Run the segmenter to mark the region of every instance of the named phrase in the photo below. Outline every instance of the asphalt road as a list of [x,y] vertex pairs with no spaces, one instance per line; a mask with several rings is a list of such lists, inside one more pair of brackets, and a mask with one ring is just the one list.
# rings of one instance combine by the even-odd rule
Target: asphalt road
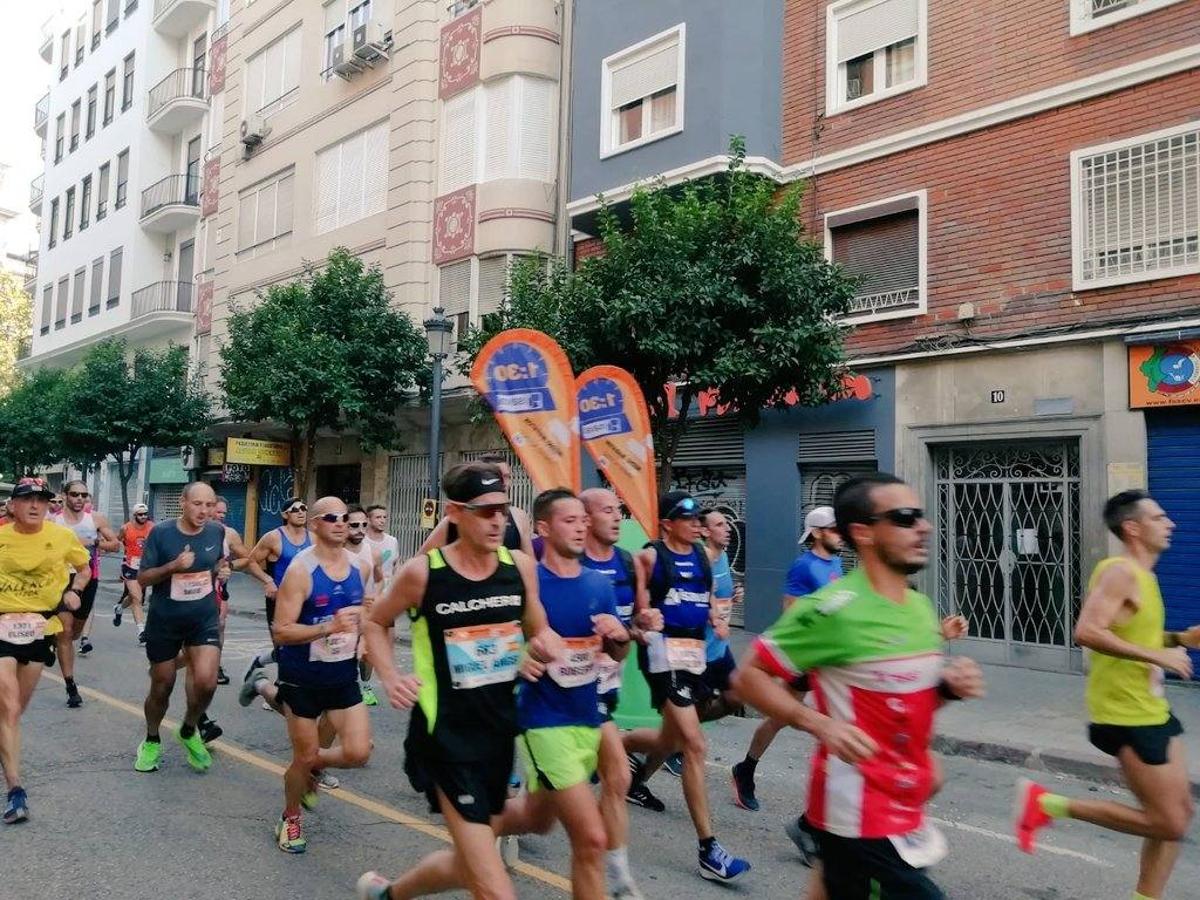
[[[76,666],[85,707],[68,711],[61,683],[44,676],[25,719],[25,784],[31,800],[31,822],[0,830],[0,899],[107,897],[123,900],[267,900],[271,898],[350,898],[357,875],[373,868],[393,875],[447,839],[437,816],[432,818],[401,772],[405,714],[382,706],[371,711],[376,748],[367,769],[339,774],[344,789],[323,794],[317,810],[305,815],[309,852],[289,857],[275,849],[271,829],[282,805],[280,772],[289,752],[282,720],[257,704],[245,710],[236,703],[236,685],[252,653],[267,643],[264,623],[231,616],[224,662],[235,683],[219,689],[212,713],[225,730],[210,773],[198,776],[185,766],[183,750],[164,729],[164,768],[151,775],[136,774],[131,765],[142,734],[141,704],[147,683],[145,661],[129,617],[121,630],[100,617],[94,631],[95,652]],[[741,757],[755,723],[735,719],[710,729],[710,787],[718,837],[728,849],[750,859],[754,868],[740,883],[728,886],[705,882],[696,875],[695,840],[677,781],[663,772],[652,785],[669,807],[664,815],[632,808],[631,865],[647,898],[801,897],[807,876],[781,826],[801,806],[811,742],[799,734],[783,734],[759,767],[760,813],[743,812],[729,801],[728,765]],[[930,810],[950,840],[951,854],[935,874],[949,897],[1007,900],[1101,900],[1131,896],[1139,841],[1073,822],[1054,829],[1035,858],[1019,853],[1008,836],[1012,786],[1022,772],[1014,767],[953,757],[944,761],[947,785]],[[557,898],[569,895],[567,848],[561,832],[547,837],[523,838],[517,886],[520,897]],[[1173,897],[1196,897],[1200,865],[1194,825],[1173,880]],[[1062,791],[1074,794],[1112,791],[1068,778],[1052,779]],[[110,612],[113,596],[106,584],[96,609]],[[169,716],[182,711],[182,682]],[[408,648],[397,646],[403,665]]]

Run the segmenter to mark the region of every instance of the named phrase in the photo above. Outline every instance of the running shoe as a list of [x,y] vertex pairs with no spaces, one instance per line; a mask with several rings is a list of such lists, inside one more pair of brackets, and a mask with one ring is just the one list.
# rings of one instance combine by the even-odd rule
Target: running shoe
[[230,684],[230,679],[228,675],[220,665],[219,667],[216,681],[218,685],[226,685]]
[[300,798],[300,803],[303,808],[310,811],[316,807],[318,800],[317,786],[315,780],[310,779],[309,788]]
[[180,729],[175,731],[176,740],[185,748],[187,755],[187,763],[196,771],[202,773],[206,771],[211,767],[212,761],[211,755],[206,747],[198,730],[194,731],[190,737],[183,737]]
[[16,824],[28,820],[27,794],[23,788],[17,786],[8,791],[6,804],[3,814],[3,823],[8,824]]
[[812,833],[808,828],[806,820],[802,816],[788,821],[785,827],[785,832],[795,845],[802,856],[802,864],[809,868],[813,868],[816,862],[820,861],[820,850]]
[[81,656],[86,656],[94,649],[93,645],[88,636],[85,636],[81,638],[78,651]]
[[72,682],[66,684],[67,703],[67,707],[72,709],[82,707],[83,701],[76,685]]
[[378,706],[379,701],[372,687],[368,684],[362,684],[361,691],[363,701],[366,706],[371,707]]
[[205,715],[201,719],[197,727],[197,731],[200,735],[203,743],[207,744],[221,737],[223,733],[223,729],[214,721]]
[[144,773],[154,772],[158,770],[162,752],[162,746],[160,741],[142,741],[137,750],[137,755],[134,767],[136,771]]
[[613,900],[645,900],[644,896],[637,887],[636,885],[631,882],[630,883],[618,885],[610,889],[609,896]]
[[660,813],[664,812],[666,808],[664,803],[653,794],[645,783],[636,782],[631,784],[626,797],[628,803]]
[[145,645],[147,640],[146,635],[144,629],[138,631],[138,644]]
[[122,622],[123,612],[122,604],[119,602],[113,605],[113,627],[120,627]]
[[707,851],[699,850],[699,860],[700,874],[704,879],[726,882],[732,881],[749,871],[751,867],[748,861],[732,856],[714,839]]
[[506,835],[497,838],[497,843],[504,865],[510,870],[515,868],[518,864],[520,860],[518,837],[515,835]]
[[303,835],[300,817],[298,815],[289,817],[283,816],[276,825],[275,832],[278,848],[286,853],[297,854],[302,853],[306,851],[307,842]]
[[755,793],[755,781],[752,773],[747,772],[742,763],[737,763],[732,768],[732,782],[735,804],[741,808],[751,811],[758,811],[760,806]]
[[356,900],[388,900],[388,893],[390,882],[376,872],[372,871],[362,874],[356,884]]
[[335,790],[340,788],[340,780],[325,770],[315,770],[313,773],[314,779],[319,787],[328,790]]
[[244,707],[248,707],[258,695],[258,686],[260,682],[264,682],[269,680],[265,674],[257,670],[252,670],[253,678],[249,678],[242,683],[238,693],[238,703]]
[[1014,827],[1018,845],[1022,851],[1031,854],[1035,851],[1035,839],[1037,831],[1053,822],[1052,817],[1043,811],[1039,802],[1041,797],[1048,792],[1043,786],[1023,777],[1017,782],[1014,809]]
[[677,778],[681,778],[683,773],[683,757],[682,753],[675,753],[668,757],[663,764],[663,768],[669,773]]

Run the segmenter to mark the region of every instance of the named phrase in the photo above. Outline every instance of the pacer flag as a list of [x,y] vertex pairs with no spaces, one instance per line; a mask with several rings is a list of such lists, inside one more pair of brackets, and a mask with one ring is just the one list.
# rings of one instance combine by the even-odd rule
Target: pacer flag
[[511,329],[496,335],[481,350],[472,368],[471,379],[476,389],[487,399],[500,426],[539,492],[562,486],[579,493],[581,486],[578,422],[575,411],[573,373],[565,353],[553,339],[541,332],[529,329]]
[[598,466],[647,534],[657,535],[657,495],[654,451],[647,408],[642,391],[630,373],[616,366],[601,365],[589,369],[576,378],[580,431],[585,445]]

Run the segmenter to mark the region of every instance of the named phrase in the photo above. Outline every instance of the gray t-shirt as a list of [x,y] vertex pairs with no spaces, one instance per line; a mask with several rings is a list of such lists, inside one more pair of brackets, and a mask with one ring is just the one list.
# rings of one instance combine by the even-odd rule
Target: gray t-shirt
[[176,520],[156,525],[150,532],[143,548],[141,571],[165,565],[175,559],[188,546],[195,555],[193,565],[184,572],[176,573],[153,586],[151,590],[151,604],[159,604],[163,601],[173,601],[178,603],[211,602],[215,599],[213,575],[222,557],[225,535],[223,526],[215,522],[206,522],[200,533],[193,535],[182,533]]

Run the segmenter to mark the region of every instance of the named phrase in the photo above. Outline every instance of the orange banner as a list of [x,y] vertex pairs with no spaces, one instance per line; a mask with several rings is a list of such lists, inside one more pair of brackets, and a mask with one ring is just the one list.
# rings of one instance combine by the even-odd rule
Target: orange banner
[[539,492],[563,486],[579,493],[581,487],[579,434],[575,406],[575,385],[570,364],[564,352],[553,339],[541,332],[529,329],[511,329],[496,335],[481,350],[472,367],[471,380],[477,391],[486,398],[501,428]]
[[585,446],[618,495],[648,535],[658,534],[655,458],[648,412],[642,391],[630,373],[616,366],[601,365],[589,369],[576,378],[579,429]]

